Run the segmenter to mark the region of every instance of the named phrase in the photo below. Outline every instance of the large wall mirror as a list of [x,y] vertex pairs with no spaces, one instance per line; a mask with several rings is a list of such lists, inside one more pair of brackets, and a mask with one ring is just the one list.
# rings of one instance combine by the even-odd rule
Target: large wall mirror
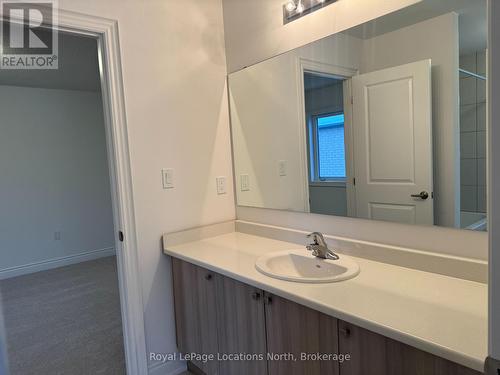
[[229,75],[229,86],[236,188],[238,205],[361,218],[422,225],[434,225],[483,231],[487,230],[486,197],[486,78],[487,28],[486,0],[425,0],[419,4],[272,58]]

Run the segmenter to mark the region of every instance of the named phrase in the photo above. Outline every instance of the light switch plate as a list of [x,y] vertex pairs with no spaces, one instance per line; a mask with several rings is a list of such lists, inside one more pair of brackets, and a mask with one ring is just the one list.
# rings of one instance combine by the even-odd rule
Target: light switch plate
[[287,174],[287,161],[285,160],[281,160],[278,162],[279,176],[286,176]]
[[168,169],[162,169],[162,181],[163,189],[170,189],[174,188],[174,170],[170,168],[166,168]]
[[216,178],[217,194],[221,195],[227,193],[226,181],[226,177],[224,176],[220,176]]
[[249,191],[250,189],[249,175],[247,174],[244,174],[240,175],[240,190],[243,191]]

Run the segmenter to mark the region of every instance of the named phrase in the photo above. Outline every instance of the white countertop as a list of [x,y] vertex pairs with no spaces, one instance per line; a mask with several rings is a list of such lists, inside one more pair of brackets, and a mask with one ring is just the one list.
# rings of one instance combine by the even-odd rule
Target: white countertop
[[297,283],[275,279],[261,274],[255,267],[255,261],[260,255],[275,251],[302,248],[296,244],[235,232],[174,246],[168,246],[165,253],[262,289],[335,317],[479,371],[483,371],[484,361],[487,355],[487,285],[480,283],[352,257],[360,265],[361,273],[353,279],[336,283],[322,284]]

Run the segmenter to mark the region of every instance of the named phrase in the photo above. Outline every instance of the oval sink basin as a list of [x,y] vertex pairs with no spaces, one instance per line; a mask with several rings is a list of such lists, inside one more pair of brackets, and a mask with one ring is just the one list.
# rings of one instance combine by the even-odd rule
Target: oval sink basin
[[267,254],[258,258],[256,262],[256,266],[257,270],[266,275],[274,278],[296,282],[309,283],[325,283],[336,282],[349,279],[355,277],[360,271],[359,265],[351,258],[343,255],[339,255],[340,259],[337,260],[323,259],[318,258],[308,253],[306,249],[289,250]]

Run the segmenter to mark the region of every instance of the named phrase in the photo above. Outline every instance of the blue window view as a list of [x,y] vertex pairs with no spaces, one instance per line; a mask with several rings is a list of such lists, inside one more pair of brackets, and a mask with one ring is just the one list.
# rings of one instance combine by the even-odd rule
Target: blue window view
[[344,131],[344,113],[340,114],[317,117],[317,145],[318,149],[317,153],[318,161],[318,175],[320,179],[346,178]]

